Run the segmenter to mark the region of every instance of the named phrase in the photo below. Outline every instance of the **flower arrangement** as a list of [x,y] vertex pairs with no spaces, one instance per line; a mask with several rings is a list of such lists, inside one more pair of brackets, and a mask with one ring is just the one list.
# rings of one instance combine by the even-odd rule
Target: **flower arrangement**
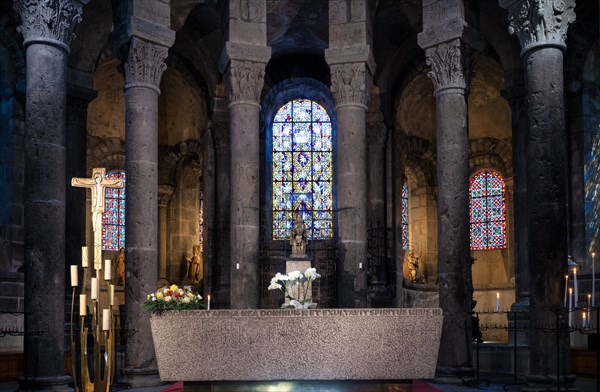
[[189,310],[205,308],[201,295],[192,293],[191,286],[185,286],[181,288],[176,285],[172,285],[163,287],[154,292],[147,295],[147,300],[140,305],[142,309],[153,313],[158,314],[168,310]]
[[283,304],[281,308],[286,308],[307,309],[317,307],[316,303],[312,302],[311,293],[309,293],[310,283],[320,277],[315,268],[309,268],[303,273],[297,271],[293,271],[285,275],[278,273],[272,278],[268,287],[268,290],[281,290],[284,294],[285,298],[289,300],[289,304]]

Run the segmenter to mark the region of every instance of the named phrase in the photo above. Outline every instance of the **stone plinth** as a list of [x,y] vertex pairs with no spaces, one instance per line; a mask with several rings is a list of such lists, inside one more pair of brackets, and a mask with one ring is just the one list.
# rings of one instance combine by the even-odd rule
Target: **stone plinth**
[[152,316],[150,321],[160,376],[163,381],[349,380],[395,380],[433,378],[435,371],[443,319],[441,308],[399,309],[234,310],[208,310],[168,312],[160,316]]

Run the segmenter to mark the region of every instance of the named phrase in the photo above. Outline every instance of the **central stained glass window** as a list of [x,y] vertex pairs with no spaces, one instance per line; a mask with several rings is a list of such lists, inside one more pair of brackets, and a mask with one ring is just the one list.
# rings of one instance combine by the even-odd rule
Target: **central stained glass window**
[[125,187],[126,185],[125,172],[121,171],[112,171],[106,174],[106,179],[117,179],[122,178],[124,184],[123,188],[106,188],[105,193],[105,211],[102,218],[103,227],[102,228],[102,250],[108,250],[119,251],[120,247],[125,247]]
[[497,249],[506,247],[506,216],[505,183],[501,175],[493,171],[485,170],[475,175],[471,180],[470,185],[470,236],[471,250],[476,250]]
[[402,236],[403,250],[409,250],[409,231],[408,208],[408,185],[405,181],[402,188]]
[[327,239],[333,237],[333,177],[332,126],[330,118],[323,106],[309,99],[297,99],[288,102],[277,111],[272,126],[272,173],[273,239],[288,239],[296,214],[301,213],[309,239]]

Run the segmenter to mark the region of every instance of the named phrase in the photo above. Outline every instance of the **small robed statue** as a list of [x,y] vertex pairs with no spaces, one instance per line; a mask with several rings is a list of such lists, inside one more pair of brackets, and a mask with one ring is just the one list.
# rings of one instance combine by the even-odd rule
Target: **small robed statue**
[[202,281],[203,277],[203,266],[202,259],[200,251],[200,244],[193,244],[193,253],[192,257],[188,261],[188,266],[186,276],[193,284],[198,284]]
[[295,222],[292,228],[290,238],[290,243],[292,247],[292,252],[290,257],[295,258],[306,258],[307,231],[302,220],[301,214],[296,214]]

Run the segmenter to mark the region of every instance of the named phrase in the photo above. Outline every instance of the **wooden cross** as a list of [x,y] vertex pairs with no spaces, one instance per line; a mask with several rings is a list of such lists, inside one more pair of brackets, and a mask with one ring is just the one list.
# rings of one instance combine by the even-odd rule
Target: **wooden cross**
[[101,252],[100,254],[102,227],[102,215],[105,211],[105,188],[124,188],[123,179],[105,179],[105,168],[94,168],[92,171],[92,178],[72,178],[71,185],[75,187],[91,188],[91,202],[92,218],[94,237],[94,261],[95,269],[101,269]]

